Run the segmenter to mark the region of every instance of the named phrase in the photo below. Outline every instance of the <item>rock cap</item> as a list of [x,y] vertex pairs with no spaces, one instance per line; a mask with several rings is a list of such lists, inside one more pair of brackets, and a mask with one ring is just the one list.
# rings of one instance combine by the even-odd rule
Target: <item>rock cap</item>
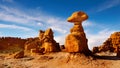
[[77,11],[79,12],[75,12],[66,20],[69,22],[75,23],[76,22],[80,22],[84,21],[88,19],[88,15],[85,13],[81,11]]

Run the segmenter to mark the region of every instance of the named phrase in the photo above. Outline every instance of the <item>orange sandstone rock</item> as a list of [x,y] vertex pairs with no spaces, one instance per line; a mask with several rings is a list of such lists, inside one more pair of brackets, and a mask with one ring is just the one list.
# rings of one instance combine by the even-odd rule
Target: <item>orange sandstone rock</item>
[[68,22],[77,23],[82,23],[82,21],[87,20],[85,19],[89,19],[88,18],[87,14],[81,11],[77,12],[74,12],[68,19],[67,18]]
[[54,40],[53,32],[51,28],[47,29],[45,32],[41,31],[43,32],[39,32],[43,34],[39,34],[40,41],[42,42],[42,46],[41,49],[45,51],[43,53],[51,52],[55,52],[60,50],[59,44],[55,42],[57,41]]
[[72,14],[73,15],[68,18],[68,22],[70,22],[74,23],[73,29],[72,27],[70,31],[72,33],[70,34],[66,37],[65,46],[65,48],[67,52],[76,52],[87,53],[85,54],[90,53],[90,50],[88,48],[86,34],[85,36],[84,30],[82,26],[82,21],[86,20],[87,19],[88,19],[87,13],[86,15],[85,13],[80,11],[81,12],[76,12]]
[[113,40],[112,41],[111,43],[114,45],[119,45],[120,48],[120,32],[116,32],[114,33],[109,37]]
[[28,38],[25,44],[25,48],[24,46],[25,51],[29,51],[30,53],[31,49],[38,49],[39,49],[39,48],[41,45],[41,43],[38,37],[34,38]]
[[39,39],[42,44],[42,39],[43,39],[45,31],[41,30],[39,32]]

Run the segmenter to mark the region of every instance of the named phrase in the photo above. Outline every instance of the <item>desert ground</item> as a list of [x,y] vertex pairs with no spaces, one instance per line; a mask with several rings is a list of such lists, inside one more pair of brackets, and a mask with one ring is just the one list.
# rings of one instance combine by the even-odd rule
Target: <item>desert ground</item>
[[[45,55],[41,54],[34,54],[30,56],[24,56],[24,58],[14,59],[11,54],[5,54],[1,53],[0,56],[0,68],[120,68],[120,58],[115,56],[115,54],[109,53],[110,54],[106,53],[102,53],[101,52],[101,56],[99,53],[99,56],[91,57],[93,56],[86,56],[82,54],[78,53],[74,53],[62,52],[55,52],[57,53],[53,53],[43,54]],[[102,54],[106,54],[104,57]]]

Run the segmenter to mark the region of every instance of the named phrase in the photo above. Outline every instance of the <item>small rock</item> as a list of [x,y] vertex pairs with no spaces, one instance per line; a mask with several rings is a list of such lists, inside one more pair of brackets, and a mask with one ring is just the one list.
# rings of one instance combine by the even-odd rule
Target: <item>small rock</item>
[[25,57],[24,56],[24,51],[18,51],[20,52],[16,52],[14,55],[15,60],[16,59]]

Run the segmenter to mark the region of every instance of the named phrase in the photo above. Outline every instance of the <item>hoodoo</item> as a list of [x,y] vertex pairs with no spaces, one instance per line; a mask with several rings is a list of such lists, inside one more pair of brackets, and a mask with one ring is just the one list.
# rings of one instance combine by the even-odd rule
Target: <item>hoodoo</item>
[[69,22],[73,23],[74,25],[70,30],[70,34],[66,37],[65,46],[66,51],[69,52],[78,52],[88,54],[92,52],[88,49],[86,34],[85,36],[84,30],[82,26],[82,22],[88,19],[88,18],[87,14],[81,11],[77,12],[75,12],[66,20]]

